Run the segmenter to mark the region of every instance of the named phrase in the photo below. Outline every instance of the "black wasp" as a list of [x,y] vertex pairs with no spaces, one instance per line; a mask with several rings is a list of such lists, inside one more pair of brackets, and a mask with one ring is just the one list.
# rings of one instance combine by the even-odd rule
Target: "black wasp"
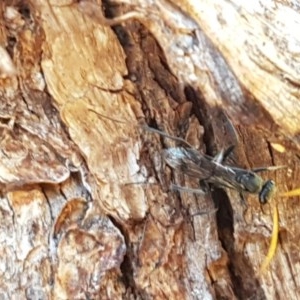
[[[235,147],[231,146],[226,150],[220,152],[217,156],[213,157],[201,153],[191,147],[191,145],[181,138],[171,136],[156,129],[144,126],[145,130],[160,134],[160,135],[183,143],[187,147],[174,147],[163,150],[163,158],[169,166],[175,170],[178,170],[187,175],[198,178],[203,182],[212,184],[221,188],[229,188],[237,190],[244,200],[243,193],[246,192],[254,194],[258,194],[260,204],[266,204],[274,193],[276,189],[275,182],[272,180],[267,180],[265,181],[258,175],[256,173],[269,170],[276,170],[285,167],[283,166],[276,166],[256,168],[251,170],[248,170],[223,164],[224,160],[228,157]],[[175,189],[201,193],[201,190],[192,189],[173,185]]]
[[[222,164],[225,157],[224,152],[228,156],[233,149],[233,147],[228,148],[225,152],[221,151],[215,158],[207,155],[202,154],[195,149],[183,147],[175,147],[164,150],[163,155],[166,162],[172,169],[179,170],[189,176],[198,177],[202,182],[210,183],[218,187],[235,189],[240,193],[243,199],[243,192],[246,192],[254,194],[258,194],[260,204],[266,204],[275,192],[275,182],[272,180],[268,180],[264,181],[260,176],[255,173],[268,170],[274,170],[283,167],[266,167],[249,170]],[[182,188],[178,187],[178,189],[189,190],[186,188]]]

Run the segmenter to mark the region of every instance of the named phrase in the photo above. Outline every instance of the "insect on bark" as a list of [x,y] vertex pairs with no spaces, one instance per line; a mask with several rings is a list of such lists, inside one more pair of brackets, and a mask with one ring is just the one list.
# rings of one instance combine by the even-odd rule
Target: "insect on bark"
[[[234,189],[240,193],[242,200],[244,199],[243,194],[245,192],[258,195],[259,201],[262,204],[266,204],[272,197],[276,189],[275,182],[272,180],[268,180],[264,181],[259,175],[255,174],[263,171],[270,171],[284,168],[284,166],[279,166],[263,167],[249,170],[223,164],[225,160],[235,147],[231,146],[214,157],[208,155],[202,154],[191,146],[188,142],[181,138],[172,136],[157,129],[145,125],[138,127],[150,132],[158,134],[162,136],[179,142],[185,146],[170,148],[163,150],[163,158],[165,161],[172,169],[180,171],[189,176],[198,178],[203,183],[209,183],[217,187]],[[204,190],[172,185],[173,189],[198,193],[205,193]],[[128,123],[105,116],[98,112],[90,108],[90,110],[102,117],[109,120],[121,123]]]
[[[183,147],[175,147],[164,150],[163,155],[166,162],[169,166],[175,170],[178,170],[189,176],[196,177],[201,181],[215,185],[216,187],[225,188],[229,188],[237,190],[241,195],[243,200],[243,193],[245,192],[254,194],[258,194],[259,202],[262,204],[266,204],[275,192],[275,182],[272,180],[268,180],[264,181],[260,176],[255,173],[268,170],[275,170],[283,167],[275,167],[266,167],[249,170],[221,164],[233,149],[233,146],[224,152],[222,151],[215,157],[211,157],[207,155],[203,155],[195,149]],[[182,188],[178,187],[179,191]]]

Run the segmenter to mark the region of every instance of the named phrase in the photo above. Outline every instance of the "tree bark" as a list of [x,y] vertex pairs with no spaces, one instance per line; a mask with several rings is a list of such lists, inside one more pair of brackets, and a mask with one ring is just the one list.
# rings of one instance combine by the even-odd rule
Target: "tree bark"
[[[276,2],[260,5],[221,1],[200,1],[166,2],[126,1],[125,5],[114,6],[105,2],[105,17],[100,3],[85,1],[79,3],[32,0],[11,4],[6,0],[2,5],[0,77],[1,105],[0,181],[2,186],[1,217],[2,256],[1,293],[5,299],[182,299],[293,299],[298,296],[300,283],[297,277],[299,230],[296,221],[299,215],[298,200],[281,201],[279,193],[298,186],[299,160],[297,155],[299,123],[296,118],[299,110],[296,36],[286,35],[288,26],[277,27],[284,15],[295,27],[298,11]],[[272,230],[272,203],[260,206],[257,195],[247,195],[247,206],[243,205],[238,191],[211,187],[205,195],[177,191],[170,188],[172,183],[185,187],[199,188],[199,179],[186,176],[164,165],[162,150],[178,146],[176,141],[151,132],[147,127],[156,128],[170,135],[184,139],[195,149],[212,156],[231,145],[236,147],[226,164],[247,169],[264,166],[285,165],[285,169],[262,174],[263,179],[273,178],[279,192],[272,201],[277,203],[280,215],[279,245],[275,256],[266,272],[260,274],[259,269],[266,255]]]

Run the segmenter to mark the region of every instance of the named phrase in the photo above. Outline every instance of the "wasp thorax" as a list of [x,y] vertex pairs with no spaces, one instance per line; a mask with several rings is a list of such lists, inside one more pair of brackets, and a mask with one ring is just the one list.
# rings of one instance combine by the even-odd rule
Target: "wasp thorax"
[[261,190],[263,185],[263,181],[262,178],[254,173],[250,172],[249,172],[241,174],[237,177],[237,181],[243,185],[245,190],[250,193],[259,193]]
[[166,163],[171,167],[176,169],[179,168],[179,170],[182,166],[182,159],[186,158],[181,150],[181,148],[170,148],[163,151],[163,158]]

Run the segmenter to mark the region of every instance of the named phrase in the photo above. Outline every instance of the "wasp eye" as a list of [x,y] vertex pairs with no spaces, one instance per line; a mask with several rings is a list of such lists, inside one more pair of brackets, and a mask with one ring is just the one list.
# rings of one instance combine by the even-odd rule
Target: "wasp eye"
[[269,180],[265,182],[259,194],[259,200],[261,204],[266,204],[270,199],[273,195],[275,191],[276,187],[275,186],[275,182],[271,180]]

